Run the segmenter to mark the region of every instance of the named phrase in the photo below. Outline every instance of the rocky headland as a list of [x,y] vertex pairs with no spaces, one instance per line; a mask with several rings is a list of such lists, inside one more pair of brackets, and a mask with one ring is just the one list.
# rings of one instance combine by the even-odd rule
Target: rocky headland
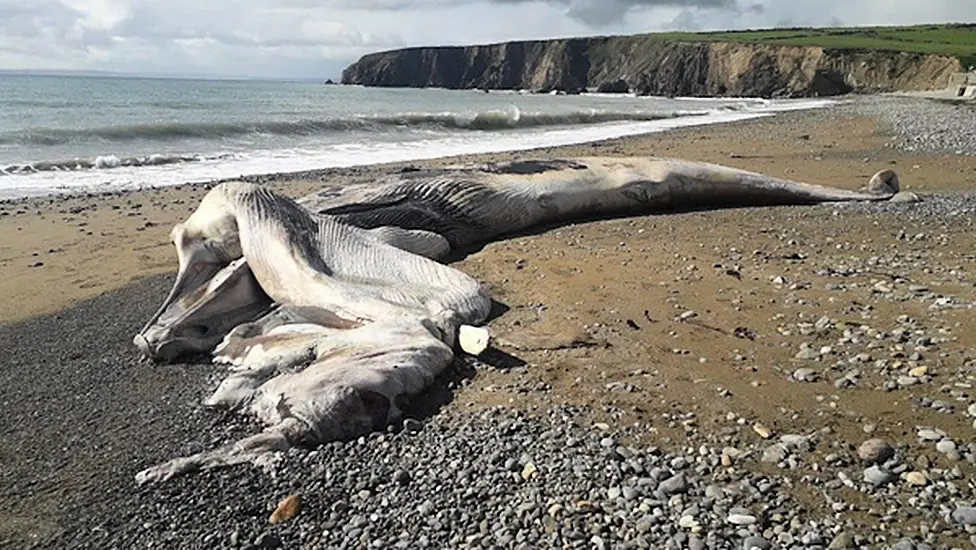
[[577,93],[582,91],[629,92],[645,95],[688,96],[813,97],[860,93],[925,90],[945,87],[951,74],[963,70],[958,59],[950,56],[875,50],[839,49],[730,42],[693,42],[663,39],[654,35],[639,35],[512,42],[458,47],[419,47],[368,54],[347,68],[342,75],[342,83],[386,87],[435,87],[455,89],[498,89]]

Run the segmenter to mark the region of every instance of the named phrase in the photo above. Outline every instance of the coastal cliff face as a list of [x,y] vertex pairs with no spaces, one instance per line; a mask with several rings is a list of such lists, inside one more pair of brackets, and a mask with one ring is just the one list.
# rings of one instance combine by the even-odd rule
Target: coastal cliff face
[[557,90],[572,93],[581,91],[634,92],[646,95],[788,97],[828,96],[854,92],[879,92],[933,89],[946,87],[950,74],[963,70],[958,60],[947,56],[883,51],[850,50],[724,42],[686,42],[665,40],[651,36],[630,36],[518,42],[462,47],[410,48],[366,55],[343,72],[342,83],[372,86],[405,87],[437,87],[459,89],[525,89],[540,92]]

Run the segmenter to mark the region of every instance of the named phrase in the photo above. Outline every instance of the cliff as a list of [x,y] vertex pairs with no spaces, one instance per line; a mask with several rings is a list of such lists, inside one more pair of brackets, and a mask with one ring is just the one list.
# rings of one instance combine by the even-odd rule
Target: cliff
[[342,83],[371,86],[503,89],[525,89],[541,92],[556,90],[573,93],[583,90],[616,92],[633,91],[644,95],[790,97],[828,96],[854,92],[882,92],[944,88],[951,74],[963,70],[959,61],[952,56],[874,50],[832,49],[819,47],[770,45],[738,42],[695,42],[668,40],[649,35],[627,36],[515,42],[463,47],[410,48],[366,55],[343,71]]

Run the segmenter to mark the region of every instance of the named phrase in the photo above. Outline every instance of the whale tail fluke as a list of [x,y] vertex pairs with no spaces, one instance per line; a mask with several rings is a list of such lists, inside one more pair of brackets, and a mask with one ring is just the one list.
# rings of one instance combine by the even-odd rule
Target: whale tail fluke
[[880,196],[892,196],[900,192],[900,185],[899,178],[896,172],[890,169],[886,169],[878,172],[871,177],[865,189],[869,193]]
[[900,184],[899,178],[896,172],[890,169],[886,169],[878,172],[872,176],[864,190],[865,192],[874,196],[881,200],[885,200],[889,202],[906,203],[914,203],[919,202],[923,199],[916,193],[902,190]]

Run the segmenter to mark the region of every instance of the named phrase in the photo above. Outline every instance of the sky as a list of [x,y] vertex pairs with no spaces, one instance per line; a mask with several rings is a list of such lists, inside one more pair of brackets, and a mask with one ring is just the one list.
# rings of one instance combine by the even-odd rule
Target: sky
[[106,71],[141,74],[314,79],[337,78],[344,67],[366,53],[408,46],[470,44],[525,39],[680,30],[685,31],[801,26],[898,24],[976,21],[976,0],[0,0],[0,70],[47,70]]

